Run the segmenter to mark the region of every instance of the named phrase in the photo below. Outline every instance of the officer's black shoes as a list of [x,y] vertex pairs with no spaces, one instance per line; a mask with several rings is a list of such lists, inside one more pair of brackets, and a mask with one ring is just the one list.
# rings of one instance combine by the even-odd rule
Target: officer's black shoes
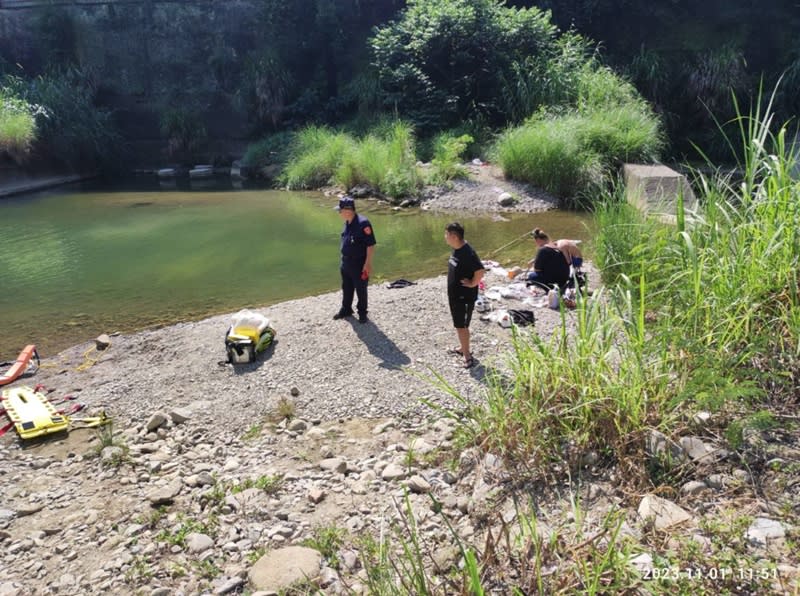
[[340,310],[340,311],[336,313],[333,317],[334,320],[338,320],[346,318],[353,315],[353,311],[348,311]]
[[366,314],[360,314],[358,317],[358,319],[359,323],[364,324],[368,322],[368,318]]

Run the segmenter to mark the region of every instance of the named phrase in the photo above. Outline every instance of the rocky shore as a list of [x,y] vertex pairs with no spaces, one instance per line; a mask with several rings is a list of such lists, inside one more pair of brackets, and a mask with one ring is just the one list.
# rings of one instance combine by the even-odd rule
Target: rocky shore
[[[42,385],[52,401],[86,406],[74,419],[104,411],[114,421],[102,431],[75,425],[68,435],[21,443],[12,431],[0,440],[0,596],[113,594],[158,596],[206,594],[370,593],[369,558],[381,541],[392,554],[402,549],[413,520],[436,593],[454,594],[448,573],[464,565],[460,544],[487,554],[488,543],[510,529],[522,545],[520,497],[509,489],[511,478],[500,454],[453,453],[453,422],[439,407],[457,414],[465,404],[484,401],[493,373],[507,369],[513,332],[488,319],[472,322],[476,367],[467,370],[447,349],[456,343],[446,303],[444,277],[435,277],[398,290],[375,284],[370,289],[370,323],[331,319],[339,304],[336,292],[255,309],[270,318],[277,340],[254,364],[226,364],[223,341],[231,314],[112,338],[102,351],[91,341],[45,360],[36,375],[13,384]],[[676,549],[691,544],[707,561],[718,546],[706,523],[710,516],[724,521],[736,511],[751,520],[735,534],[753,556],[740,566],[772,575],[757,585],[787,595],[798,591],[797,527],[788,522],[796,512],[798,437],[777,441],[768,432],[747,436],[748,446],[772,454],[773,466],[759,476],[702,431],[702,424],[678,438],[652,432],[647,448],[651,458],[668,450],[691,470],[679,494],[624,495],[614,473],[601,470],[582,482],[536,494],[539,535],[566,541],[575,557],[584,557],[611,514],[622,512],[620,532],[630,543],[630,568],[643,575],[642,592],[650,591],[665,543]],[[560,313],[544,307],[541,297],[508,293],[494,307],[532,309],[536,324],[518,329],[521,338],[534,334],[546,339],[562,324]],[[509,279],[499,271],[487,275],[487,284],[510,289]],[[474,195],[494,202],[496,191],[482,187]],[[566,311],[566,329],[574,329],[574,312]],[[590,268],[590,286],[598,283],[597,273]]]

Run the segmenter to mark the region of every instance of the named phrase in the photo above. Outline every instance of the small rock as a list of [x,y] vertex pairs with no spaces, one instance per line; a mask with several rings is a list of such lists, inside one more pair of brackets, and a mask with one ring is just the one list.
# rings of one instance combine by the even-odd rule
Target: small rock
[[296,432],[300,432],[304,431],[308,428],[308,424],[304,420],[298,419],[294,419],[288,424],[287,428],[289,431]]
[[183,484],[182,480],[179,479],[171,481],[168,485],[156,489],[148,493],[147,497],[150,502],[155,505],[170,503],[180,492],[182,490]]
[[190,410],[185,408],[176,408],[170,411],[169,415],[171,419],[174,424],[181,424],[187,421],[191,418],[192,414]]
[[375,426],[372,431],[372,434],[375,435],[381,434],[390,429],[396,427],[396,424],[394,420],[390,420],[385,422],[384,422]]
[[710,488],[704,482],[698,481],[690,481],[683,485],[680,490],[682,494],[687,495],[694,495],[699,493]]
[[186,543],[187,549],[190,553],[194,553],[196,554],[204,552],[209,549],[213,548],[214,542],[212,538],[204,534],[198,533],[190,533],[186,535]]
[[168,418],[167,415],[162,412],[155,412],[150,418],[146,425],[147,432],[152,432],[154,431],[167,422]]
[[320,461],[319,466],[321,469],[326,470],[333,471],[340,474],[344,474],[347,470],[347,463],[343,459],[339,458],[328,458]]
[[111,340],[108,334],[104,333],[95,338],[96,349],[101,351],[107,349],[111,344]]
[[106,464],[120,461],[124,455],[124,451],[120,446],[111,445],[103,448],[100,454],[101,461]]
[[635,557],[630,560],[630,564],[636,568],[641,573],[645,573],[651,571],[653,567],[653,560],[652,556],[648,553],[643,553]]
[[419,475],[414,475],[406,481],[406,485],[411,492],[417,494],[428,494],[431,490],[431,486],[426,479]]
[[645,448],[648,455],[654,459],[665,459],[677,463],[685,462],[686,456],[684,450],[674,443],[664,434],[656,430],[651,430],[648,435],[645,444]]
[[308,494],[308,500],[313,503],[316,504],[320,503],[326,496],[326,492],[319,488],[312,488]]
[[397,464],[391,463],[385,467],[381,473],[381,478],[388,481],[393,480],[404,479],[407,475],[406,469]]
[[684,522],[691,520],[692,516],[682,508],[668,500],[652,495],[646,495],[639,504],[638,511],[639,516],[644,520],[652,520],[656,529],[666,529]]
[[706,479],[706,484],[711,488],[715,490],[722,490],[730,484],[731,476],[724,474],[710,474]]
[[746,532],[746,538],[751,545],[761,548],[766,548],[769,540],[776,540],[785,538],[785,531],[783,526],[780,522],[766,518],[756,518]]
[[500,206],[504,207],[508,207],[512,206],[515,202],[514,198],[511,194],[507,192],[502,192],[498,197],[497,201]]

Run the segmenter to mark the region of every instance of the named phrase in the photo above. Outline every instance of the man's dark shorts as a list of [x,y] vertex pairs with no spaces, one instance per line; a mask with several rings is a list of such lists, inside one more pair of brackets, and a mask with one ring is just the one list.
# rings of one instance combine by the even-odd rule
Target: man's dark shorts
[[455,328],[468,328],[470,324],[475,302],[457,298],[449,298],[449,305],[453,323]]

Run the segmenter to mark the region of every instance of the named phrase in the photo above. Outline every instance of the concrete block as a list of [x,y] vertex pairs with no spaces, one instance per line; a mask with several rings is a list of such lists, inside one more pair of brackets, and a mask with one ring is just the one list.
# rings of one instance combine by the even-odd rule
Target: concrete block
[[654,215],[665,215],[674,217],[677,213],[677,205],[678,197],[682,196],[685,210],[693,209],[696,204],[696,198],[685,176],[666,166],[658,165],[624,164],[623,171],[626,188],[626,197],[629,202],[645,212]]

